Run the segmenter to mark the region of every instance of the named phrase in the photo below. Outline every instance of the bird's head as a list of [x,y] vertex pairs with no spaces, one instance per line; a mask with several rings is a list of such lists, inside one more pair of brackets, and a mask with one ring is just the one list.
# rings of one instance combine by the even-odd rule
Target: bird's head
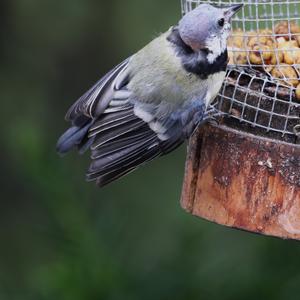
[[192,50],[196,52],[201,50],[206,49],[211,53],[211,60],[212,60],[223,52],[225,51],[228,37],[230,32],[231,26],[230,22],[233,15],[239,11],[243,5],[241,4],[237,4],[224,7],[218,7],[207,4],[202,4],[184,16],[179,23],[179,27],[178,27],[181,38]]

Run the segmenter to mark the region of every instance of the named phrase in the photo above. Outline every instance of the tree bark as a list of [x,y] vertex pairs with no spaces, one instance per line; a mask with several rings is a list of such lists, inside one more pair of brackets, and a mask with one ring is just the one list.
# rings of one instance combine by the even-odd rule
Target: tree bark
[[221,125],[210,125],[209,125],[195,133],[189,144],[181,204],[183,208],[190,213],[219,224],[262,234],[274,236],[286,239],[300,239],[300,146],[243,132]]

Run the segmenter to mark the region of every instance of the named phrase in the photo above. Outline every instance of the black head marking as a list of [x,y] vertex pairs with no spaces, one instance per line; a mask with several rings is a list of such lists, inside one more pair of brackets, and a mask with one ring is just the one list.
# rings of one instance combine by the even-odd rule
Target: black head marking
[[198,75],[202,79],[207,79],[209,75],[217,73],[221,71],[225,71],[227,66],[228,60],[228,54],[226,50],[217,57],[213,62],[209,62],[207,58],[210,52],[206,49],[202,49],[195,52],[192,48],[185,44],[181,37],[179,32],[178,27],[173,27],[167,39],[171,43],[174,48],[176,53],[181,60],[183,66],[187,72],[192,73]]

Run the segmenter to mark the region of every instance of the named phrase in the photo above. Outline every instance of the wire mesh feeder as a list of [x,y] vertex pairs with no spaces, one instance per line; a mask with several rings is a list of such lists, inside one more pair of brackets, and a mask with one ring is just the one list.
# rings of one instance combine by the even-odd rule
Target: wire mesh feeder
[[[278,79],[286,77],[289,83],[298,83],[300,74],[299,70],[300,64],[300,31],[299,22],[300,18],[299,11],[300,0],[237,0],[233,1],[211,0],[182,0],[183,14],[191,10],[201,3],[210,3],[220,5],[225,5],[239,3],[243,3],[244,7],[242,11],[232,19],[232,36],[229,42],[230,65],[236,65],[258,69],[262,69],[269,75],[274,78]],[[284,66],[285,63],[290,66]]]
[[219,109],[230,114],[230,118],[223,120],[224,124],[234,128],[241,129],[248,132],[262,135],[292,143],[299,143],[298,138],[300,134],[300,106],[297,102],[294,89],[281,85],[279,81],[274,81],[265,76],[260,77],[258,74],[244,70],[232,69],[227,72],[227,76],[220,94],[218,98],[218,103]]
[[[228,73],[219,97],[219,110],[230,113],[231,119],[224,122],[229,126],[240,127],[248,131],[293,143],[297,142],[300,135],[300,83],[300,28],[299,24],[300,18],[300,1],[296,0],[285,1],[281,0],[237,0],[233,1],[209,0],[182,0],[182,6],[183,14],[193,9],[201,3],[208,3],[220,5],[243,3],[245,8],[232,20],[232,33],[228,43],[228,48],[230,60]],[[243,122],[240,126],[235,120]]]
[[230,62],[227,75],[217,101],[219,109],[229,114],[229,118],[224,118],[219,125],[208,124],[205,128],[199,128],[189,144],[182,198],[182,207],[192,214],[220,224],[253,232],[285,238],[300,239],[300,147],[299,143],[300,135],[300,66],[300,28],[299,24],[300,0],[231,0],[227,1],[215,0],[182,0],[183,14],[189,11],[201,3],[210,3],[219,5],[244,3],[244,9],[234,18],[232,32],[228,45]]

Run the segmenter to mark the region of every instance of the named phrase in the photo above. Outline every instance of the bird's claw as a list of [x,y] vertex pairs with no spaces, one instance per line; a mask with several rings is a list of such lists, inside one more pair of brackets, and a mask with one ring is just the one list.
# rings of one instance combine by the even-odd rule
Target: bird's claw
[[219,119],[223,117],[227,117],[228,115],[228,113],[223,112],[219,110],[215,107],[217,105],[213,105],[205,112],[204,119],[205,120],[209,122],[214,124],[219,125]]

